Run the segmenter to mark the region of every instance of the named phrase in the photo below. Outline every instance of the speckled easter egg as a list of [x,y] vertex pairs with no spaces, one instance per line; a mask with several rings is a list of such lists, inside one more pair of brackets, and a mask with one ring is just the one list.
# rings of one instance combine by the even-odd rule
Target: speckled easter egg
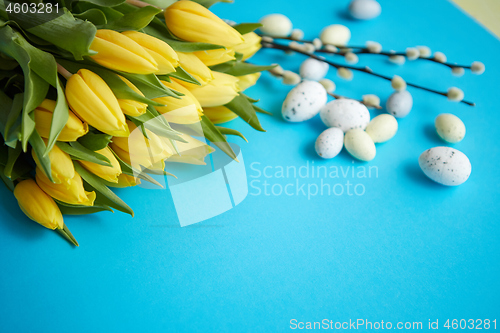
[[269,36],[280,37],[285,37],[289,36],[292,30],[292,23],[289,18],[282,14],[270,14],[263,17],[259,22],[263,26],[259,28],[262,33]]
[[336,99],[323,106],[320,111],[320,116],[324,124],[328,127],[338,127],[344,132],[356,128],[364,130],[370,121],[370,115],[366,106],[355,100],[349,99]]
[[419,158],[419,164],[424,174],[432,180],[438,183],[449,186],[455,186],[460,185],[468,179],[471,173],[471,163],[465,154],[451,147],[434,147],[423,152]]
[[377,1],[373,0],[352,0],[349,6],[349,12],[351,15],[353,17],[360,20],[369,20],[374,18],[380,15],[381,11],[381,6]]
[[413,104],[413,99],[411,94],[406,90],[401,91],[395,91],[389,98],[386,103],[386,108],[388,112],[397,118],[402,118],[407,116],[410,112],[412,108]]
[[372,138],[375,143],[382,143],[387,141],[391,139],[396,133],[398,129],[398,123],[394,116],[387,114],[380,114],[372,119],[367,126],[365,131]]
[[318,81],[324,78],[328,71],[329,67],[330,66],[326,63],[312,58],[308,58],[301,64],[299,72],[301,77],[308,80]]
[[445,113],[439,115],[435,120],[435,124],[436,130],[439,136],[444,140],[450,143],[455,143],[459,142],[464,138],[466,131],[465,126],[461,119],[454,115]]
[[345,134],[344,141],[344,145],[347,151],[354,157],[360,160],[365,161],[369,161],[374,159],[376,155],[376,148],[374,143],[370,136],[364,131],[360,129],[353,129],[346,132]]
[[288,94],[282,106],[282,115],[285,120],[291,122],[299,122],[308,120],[315,116],[326,102],[327,100],[327,94],[325,89],[320,83],[313,81],[303,81],[291,90]]
[[316,151],[319,156],[326,159],[330,159],[338,155],[343,148],[344,134],[339,128],[332,127],[327,129],[320,134],[316,141],[315,146]]

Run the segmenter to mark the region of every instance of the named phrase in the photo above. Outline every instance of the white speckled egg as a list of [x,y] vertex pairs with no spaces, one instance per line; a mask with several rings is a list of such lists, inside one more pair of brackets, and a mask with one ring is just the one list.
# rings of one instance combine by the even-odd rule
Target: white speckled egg
[[308,58],[301,64],[299,72],[301,77],[308,80],[318,81],[324,78],[328,71],[329,67],[330,66],[326,63],[312,58]]
[[350,30],[346,26],[338,24],[334,24],[324,28],[321,33],[320,38],[323,44],[331,44],[339,46],[343,46],[347,44],[351,38],[351,34]]
[[372,139],[376,143],[382,143],[387,141],[391,139],[396,133],[398,129],[398,123],[394,116],[387,114],[380,114],[371,120],[367,126],[365,131]]
[[316,141],[315,146],[316,151],[319,156],[326,159],[330,159],[338,155],[343,148],[344,134],[339,128],[332,127],[327,129],[320,134]]
[[312,118],[318,113],[322,106],[324,106],[327,100],[327,93],[323,86],[319,82],[305,80],[292,89],[288,94],[282,106],[282,115],[285,120],[292,122],[301,122]]
[[279,37],[286,37],[290,35],[292,28],[292,23],[289,18],[282,14],[270,14],[265,16],[258,22],[263,25],[258,29],[265,35]]
[[370,120],[370,115],[366,106],[355,100],[349,99],[336,99],[323,106],[320,111],[320,115],[323,122],[327,127],[338,127],[344,132],[357,128],[364,130],[366,127]]
[[349,11],[352,17],[362,20],[367,20],[372,19],[380,15],[381,11],[381,6],[377,1],[373,0],[352,0],[349,6]]
[[460,185],[466,181],[469,177],[471,172],[471,163],[465,154],[451,147],[434,147],[423,152],[419,158],[419,164],[424,174],[434,181],[443,185],[452,186]]
[[345,135],[344,140],[344,145],[347,151],[354,157],[360,160],[365,161],[369,161],[375,158],[376,152],[376,148],[374,143],[370,136],[364,131],[360,129],[353,129],[348,131]]
[[454,115],[445,113],[439,115],[435,120],[435,124],[436,130],[439,136],[444,140],[450,143],[455,143],[459,142],[464,138],[466,131],[465,126],[461,119]]
[[413,99],[411,95],[406,89],[402,91],[395,91],[389,98],[386,103],[386,108],[388,112],[397,118],[402,118],[407,116],[411,110],[413,105]]

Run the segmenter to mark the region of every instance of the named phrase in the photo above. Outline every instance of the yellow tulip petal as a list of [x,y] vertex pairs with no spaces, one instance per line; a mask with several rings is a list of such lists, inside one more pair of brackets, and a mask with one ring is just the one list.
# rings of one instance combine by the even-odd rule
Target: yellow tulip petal
[[218,106],[216,107],[208,107],[204,108],[204,115],[205,115],[215,124],[219,124],[227,122],[232,120],[238,117],[237,115],[226,107],[224,106]]
[[63,202],[76,205],[93,206],[96,196],[95,192],[88,192],[84,190],[83,183],[80,175],[76,172],[69,184],[56,184],[52,183],[42,171],[38,167],[36,170],[36,181],[42,190],[53,198]]
[[213,79],[213,75],[211,70],[195,55],[191,53],[187,53],[177,52],[179,59],[179,63],[181,67],[195,78],[199,82],[203,85],[207,84],[209,82]]
[[195,55],[207,66],[211,66],[227,62],[235,59],[235,51],[232,49],[217,49],[213,50],[210,50],[194,52]]
[[118,183],[118,178],[122,172],[120,164],[108,146],[102,149],[95,152],[106,157],[110,161],[112,166],[105,166],[83,160],[79,162],[83,167],[97,176],[109,182],[114,183]]

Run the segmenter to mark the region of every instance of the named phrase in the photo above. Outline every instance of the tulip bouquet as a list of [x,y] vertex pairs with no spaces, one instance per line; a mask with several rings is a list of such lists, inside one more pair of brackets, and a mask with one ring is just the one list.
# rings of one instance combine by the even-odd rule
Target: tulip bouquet
[[263,131],[256,114],[266,112],[253,104],[257,102],[242,92],[257,82],[261,71],[268,70],[273,66],[257,66],[246,61],[260,48],[260,37],[253,32],[260,24],[241,24],[231,27],[207,9],[214,0],[178,1],[164,9],[138,0],[98,0],[39,2],[13,2],[6,0],[0,4],[0,175],[7,187],[13,191],[21,209],[29,218],[50,229],[56,230],[74,245],[79,245],[63,221],[63,214],[87,214],[114,209],[133,215],[132,209],[111,191],[110,187],[131,187],[143,181],[156,182],[150,174],[166,174],[165,161],[204,165],[204,157],[214,149],[194,136],[203,136],[230,156],[236,158],[224,135],[244,136],[236,130],[216,125],[239,116],[256,130]]

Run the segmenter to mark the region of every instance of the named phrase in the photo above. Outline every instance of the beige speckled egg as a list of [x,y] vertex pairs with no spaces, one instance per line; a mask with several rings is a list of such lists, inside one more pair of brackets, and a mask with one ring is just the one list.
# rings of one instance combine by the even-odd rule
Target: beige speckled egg
[[464,124],[461,119],[452,114],[444,113],[438,116],[435,120],[435,124],[436,130],[439,136],[444,140],[450,143],[456,143],[461,141],[464,137],[466,133],[466,129]]
[[387,141],[391,139],[396,133],[398,129],[398,123],[394,116],[387,114],[380,114],[371,120],[367,126],[365,131],[372,139],[376,143],[382,143]]
[[353,129],[345,133],[344,141],[344,145],[347,151],[354,157],[360,160],[365,161],[369,161],[374,159],[376,154],[376,148],[374,143],[371,137],[364,131],[360,129]]

